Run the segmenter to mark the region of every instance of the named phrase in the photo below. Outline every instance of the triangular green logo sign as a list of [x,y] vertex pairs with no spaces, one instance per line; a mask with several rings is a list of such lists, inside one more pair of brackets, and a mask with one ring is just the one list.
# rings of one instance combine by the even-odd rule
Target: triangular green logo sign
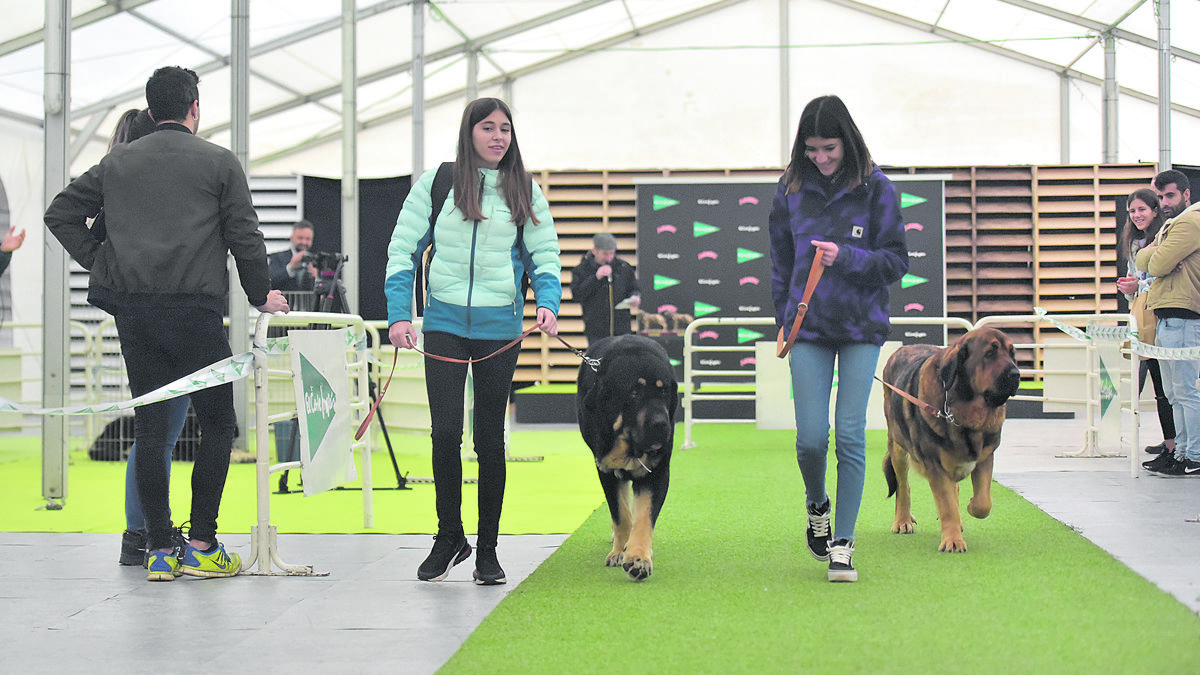
[[661,275],[655,274],[653,281],[653,286],[655,290],[659,290],[677,285],[681,282],[677,279],[675,279]]
[[1102,356],[1100,359],[1100,392],[1101,416],[1103,417],[1112,403],[1117,400],[1117,389],[1110,375],[1109,369],[1105,363]]
[[698,238],[704,236],[714,233],[719,232],[721,228],[696,221],[693,225],[693,236]]
[[924,203],[928,201],[926,198],[902,192],[900,197],[901,209],[906,208]]
[[671,207],[678,204],[680,201],[656,194],[653,197],[653,210],[656,211]]
[[765,334],[744,328],[739,328],[737,332],[737,342],[740,344],[755,341],[763,337]]
[[902,277],[901,284],[901,288],[905,289],[920,285],[928,282],[930,280],[911,274],[906,274]]
[[314,457],[324,438],[335,414],[336,395],[329,383],[320,372],[304,355],[300,353],[303,400],[298,403],[299,413],[305,415],[309,440],[310,460]]
[[694,304],[694,316],[698,318],[710,314],[720,311],[720,308],[703,302],[696,301]]
[[762,258],[764,254],[760,252],[742,248],[737,248],[737,263],[739,264]]

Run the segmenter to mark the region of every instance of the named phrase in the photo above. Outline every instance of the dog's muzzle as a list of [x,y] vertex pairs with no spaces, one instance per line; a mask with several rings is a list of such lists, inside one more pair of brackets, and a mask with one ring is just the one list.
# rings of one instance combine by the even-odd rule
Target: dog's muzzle
[[1008,399],[1015,395],[1019,389],[1021,378],[1019,369],[1014,365],[1006,369],[995,381],[994,387],[984,392],[984,400],[987,405],[994,408],[1005,405]]

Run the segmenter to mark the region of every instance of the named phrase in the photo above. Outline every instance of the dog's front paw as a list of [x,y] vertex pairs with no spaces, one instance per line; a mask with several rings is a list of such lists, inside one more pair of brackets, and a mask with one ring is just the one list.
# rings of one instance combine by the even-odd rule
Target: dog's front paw
[[916,520],[909,516],[908,518],[899,518],[895,520],[892,526],[892,532],[902,534],[911,534],[914,532]]
[[992,505],[990,500],[982,500],[974,496],[968,503],[967,511],[970,515],[978,519],[986,518],[990,513]]
[[653,567],[650,557],[642,557],[632,558],[632,557],[624,562],[622,566],[625,571],[629,574],[630,578],[636,581],[643,581],[651,575]]
[[605,567],[616,567],[623,566],[624,558],[624,551],[615,549],[609,553],[605,560]]
[[959,553],[967,551],[967,546],[961,534],[944,534],[939,547],[939,552],[944,552]]

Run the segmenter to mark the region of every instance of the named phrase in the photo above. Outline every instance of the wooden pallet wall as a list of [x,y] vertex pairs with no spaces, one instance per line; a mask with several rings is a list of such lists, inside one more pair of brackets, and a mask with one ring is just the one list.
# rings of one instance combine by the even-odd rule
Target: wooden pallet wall
[[[1057,313],[1117,312],[1115,199],[1149,184],[1155,172],[1155,164],[1142,164],[973,167],[888,167],[888,173],[938,174],[951,176],[946,182],[947,313],[974,322],[988,315],[1031,314],[1036,306]],[[741,170],[541,171],[534,174],[548,199],[560,239],[564,291],[559,320],[561,336],[574,347],[586,348],[579,306],[570,299],[571,270],[591,246],[591,236],[603,230],[617,237],[620,257],[636,263],[636,214],[635,179],[754,177],[774,182],[781,172],[777,169]],[[538,333],[526,339],[515,378],[517,382],[571,382],[575,379],[580,359],[557,341]],[[1046,328],[1011,327],[1016,342],[1037,342]],[[527,303],[527,326],[533,322],[533,303]],[[1034,356],[1026,353],[1021,360],[1032,365]]]

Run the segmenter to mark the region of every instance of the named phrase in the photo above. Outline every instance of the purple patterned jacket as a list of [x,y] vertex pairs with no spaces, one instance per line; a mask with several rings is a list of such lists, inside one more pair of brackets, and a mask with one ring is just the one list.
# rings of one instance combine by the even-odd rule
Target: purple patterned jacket
[[806,164],[800,192],[788,194],[782,182],[778,186],[769,217],[769,231],[772,256],[772,291],[778,327],[791,326],[805,287],[816,248],[809,242],[815,239],[832,241],[840,247],[834,264],[826,268],[816,288],[798,334],[797,341],[883,344],[889,333],[889,285],[904,276],[909,265],[898,192],[876,165],[866,182],[828,197],[815,167]]

